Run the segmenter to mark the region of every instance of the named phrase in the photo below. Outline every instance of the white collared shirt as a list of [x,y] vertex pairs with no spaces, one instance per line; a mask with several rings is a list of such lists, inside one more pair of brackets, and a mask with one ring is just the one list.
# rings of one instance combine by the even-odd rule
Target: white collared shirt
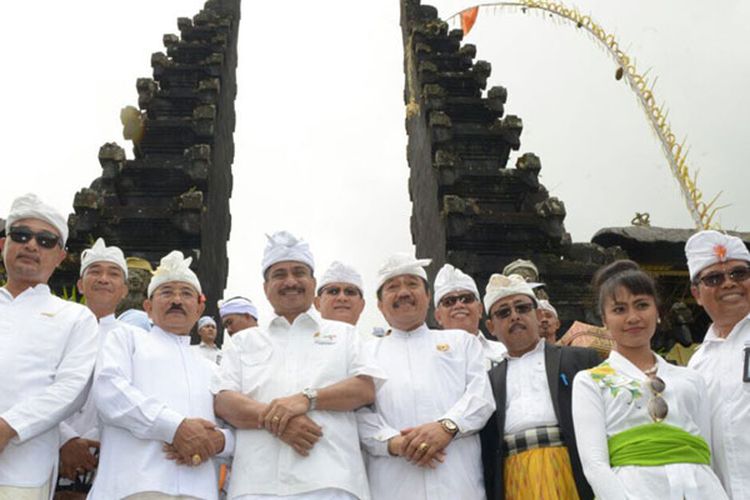
[[[201,418],[214,422],[213,397],[209,389],[210,381],[216,367],[190,349],[189,335],[174,335],[154,326],[149,332],[135,328],[118,328],[108,333],[98,359],[92,393],[101,421],[101,445],[98,472],[89,496],[90,500],[120,499],[139,492],[154,491],[170,495],[190,496],[205,499],[215,499],[218,495],[218,486],[213,459],[207,460],[198,466],[186,466],[167,459],[162,447],[164,443],[171,443],[178,427],[184,418]],[[230,455],[233,447],[232,432],[224,431],[225,447],[220,456]]]
[[[284,317],[275,317],[267,328],[254,327],[237,333],[227,345],[218,373],[211,386],[215,393],[226,390],[239,392],[259,402],[268,403],[275,398],[284,397],[299,393],[306,388],[320,389],[357,375],[365,375],[373,378],[377,386],[384,378],[381,370],[372,364],[361,348],[359,335],[352,326],[341,322],[320,319],[316,312],[310,310],[297,316],[291,325]],[[323,428],[323,435],[307,457],[300,456],[293,449],[264,429],[237,429],[237,441],[229,489],[229,498],[257,495],[292,495],[333,488],[346,491],[361,499],[370,499],[363,460],[358,441],[356,419],[353,412],[341,412],[312,410],[306,415]]]
[[97,325],[95,316],[84,306],[57,298],[51,294],[48,286],[41,284],[26,290],[14,298],[5,288],[0,288],[0,386],[0,415],[17,433],[0,454],[0,485],[23,487],[38,487],[50,480],[58,458],[59,424],[83,404],[96,357],[97,343],[96,337]]
[[481,345],[484,358],[484,365],[486,370],[488,371],[505,359],[507,349],[504,344],[498,341],[494,341],[486,338],[482,332],[478,332],[476,336]]
[[713,466],[729,495],[734,500],[750,498],[750,382],[743,382],[744,358],[744,349],[750,346],[750,314],[735,325],[725,339],[718,337],[712,325],[709,329],[701,346],[689,361],[688,367],[696,370],[702,375],[706,382],[710,404],[712,436]]
[[[483,427],[495,408],[488,376],[484,368],[484,357],[480,343],[475,336],[460,330],[429,330],[425,324],[410,332],[393,329],[389,335],[369,341],[366,345],[376,361],[386,372],[388,379],[377,391],[374,408],[361,408],[357,413],[361,441],[367,453],[367,467],[373,500],[386,500],[406,498],[417,500],[438,499],[485,499],[485,494],[482,476],[481,447],[477,432]],[[459,432],[447,448],[445,462],[434,469],[417,467],[400,457],[390,456],[387,449],[389,439],[398,435],[400,430],[440,420],[447,417],[458,425]]]
[[512,434],[524,431],[535,427],[558,425],[550,392],[545,362],[545,340],[541,338],[534,349],[517,358],[506,354],[507,363],[506,394],[505,434]]
[[[598,498],[615,500],[655,498],[669,500],[727,499],[726,495],[718,479],[709,466],[703,464],[679,463],[660,466],[610,466],[608,443],[610,437],[637,426],[653,423],[648,411],[648,403],[652,393],[646,384],[648,377],[625,357],[612,350],[607,360],[593,369],[580,371],[574,379],[572,409],[577,445],[585,475]],[[710,444],[709,407],[705,398],[706,388],[702,378],[687,368],[671,365],[656,354],[658,375],[666,384],[662,396],[669,407],[664,423],[680,428],[691,434],[701,436]],[[596,382],[592,377],[592,373],[598,377]]]
[[215,345],[208,345],[202,342],[197,345],[192,345],[191,348],[196,351],[199,355],[203,357],[212,363],[219,364],[221,359],[222,354],[222,350]]

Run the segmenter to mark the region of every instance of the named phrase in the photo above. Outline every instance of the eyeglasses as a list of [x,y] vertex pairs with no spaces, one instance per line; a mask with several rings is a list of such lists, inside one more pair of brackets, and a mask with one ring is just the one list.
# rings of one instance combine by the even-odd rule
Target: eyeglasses
[[37,244],[41,247],[47,249],[51,249],[60,244],[60,237],[49,231],[43,230],[36,233],[27,227],[23,226],[19,226],[17,227],[12,227],[8,234],[12,241],[23,244],[28,243],[32,238],[36,240]]
[[458,302],[465,304],[470,304],[474,303],[477,299],[475,295],[471,293],[466,293],[468,294],[463,294],[445,297],[440,300],[439,305],[444,307],[449,308],[453,306]]
[[346,287],[333,286],[325,288],[321,291],[321,295],[324,294],[332,296],[337,296],[341,293],[348,297],[355,297],[361,295],[358,289],[354,287]]
[[526,303],[517,304],[512,307],[505,307],[498,309],[492,313],[492,317],[499,319],[505,319],[511,316],[513,309],[519,315],[524,315],[529,313],[535,308],[535,304],[531,302]]
[[662,395],[665,389],[666,385],[664,381],[654,373],[653,375],[649,375],[649,379],[646,384],[651,392],[651,398],[649,399],[647,407],[649,415],[655,423],[662,422],[666,417],[668,413],[668,406]]
[[725,281],[727,277],[736,283],[742,282],[750,278],[750,267],[744,266],[739,266],[725,272],[713,272],[697,279],[696,282],[701,282],[708,287],[717,287],[722,285]]

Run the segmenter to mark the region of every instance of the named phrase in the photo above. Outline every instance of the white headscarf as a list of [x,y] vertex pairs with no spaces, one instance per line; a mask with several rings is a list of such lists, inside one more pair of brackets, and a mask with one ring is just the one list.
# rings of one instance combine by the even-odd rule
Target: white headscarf
[[363,281],[361,276],[354,268],[339,261],[334,261],[326,271],[318,283],[318,293],[327,285],[333,283],[345,283],[353,285],[358,288],[361,294],[363,294]]
[[396,253],[389,258],[378,271],[378,276],[376,290],[380,289],[386,281],[396,276],[403,275],[412,275],[420,277],[426,281],[427,277],[424,267],[431,263],[431,259],[415,259],[412,255],[405,253]]
[[712,230],[703,230],[691,236],[686,243],[685,249],[690,277],[692,281],[704,269],[714,264],[731,260],[742,260],[750,262],[750,253],[744,243],[740,238]]
[[278,262],[291,261],[296,261],[307,265],[314,271],[314,258],[307,242],[286,231],[279,231],[270,236],[266,235],[268,241],[264,253],[262,261],[262,273],[265,277],[266,270]]
[[182,252],[176,250],[171,252],[166,256],[162,258],[150,281],[147,292],[150,298],[155,290],[164,283],[173,282],[181,282],[186,283],[194,287],[198,293],[202,293],[201,285],[196,274],[189,267],[193,257],[184,258]]
[[198,320],[197,329],[199,330],[203,327],[207,325],[212,325],[215,327],[217,326],[215,321],[212,317],[208,316],[203,316]]
[[126,260],[121,249],[115,246],[107,247],[103,238],[98,238],[92,247],[81,252],[81,261],[80,276],[83,276],[86,268],[90,265],[96,262],[108,262],[117,265],[123,272],[126,280],[128,276],[128,270]]
[[499,274],[493,274],[488,282],[484,299],[485,311],[489,315],[491,307],[498,301],[506,297],[519,294],[528,295],[537,305],[538,302],[531,287],[522,276],[514,274],[507,276]]
[[33,193],[29,193],[15,199],[13,202],[5,224],[6,234],[9,232],[13,224],[19,220],[28,219],[37,219],[42,220],[50,224],[56,228],[61,238],[61,243],[64,248],[69,234],[68,227],[65,217],[52,207],[46,204]]
[[248,314],[257,320],[259,319],[257,307],[249,299],[242,297],[234,297],[218,303],[220,316],[223,318],[228,315],[233,314]]
[[480,300],[478,288],[473,278],[450,264],[445,264],[440,270],[437,275],[434,282],[434,304],[437,307],[441,299],[449,293],[457,291],[468,291],[474,294],[477,300]]

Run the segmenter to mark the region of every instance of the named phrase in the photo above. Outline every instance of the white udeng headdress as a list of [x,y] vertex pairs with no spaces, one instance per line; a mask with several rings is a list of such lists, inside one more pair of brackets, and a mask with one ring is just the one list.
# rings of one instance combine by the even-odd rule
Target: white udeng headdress
[[530,285],[522,276],[514,274],[507,276],[499,274],[493,274],[488,282],[484,299],[485,311],[489,315],[491,307],[499,300],[512,295],[523,294],[529,296],[537,305],[538,302]]
[[165,283],[172,282],[183,282],[191,285],[200,293],[202,293],[201,285],[196,274],[189,267],[193,257],[184,258],[182,252],[175,250],[170,253],[161,259],[159,267],[155,271],[149,284],[147,293],[150,298],[155,289]]
[[121,249],[115,246],[107,247],[103,238],[98,238],[92,247],[81,252],[81,261],[80,276],[83,276],[86,268],[90,265],[96,262],[108,262],[117,265],[123,272],[126,280],[128,276],[128,270],[126,260]]
[[537,302],[539,303],[538,304],[540,309],[549,311],[553,313],[556,317],[559,317],[556,309],[548,300],[542,299]]
[[750,262],[750,253],[744,243],[740,238],[712,230],[703,230],[691,236],[686,243],[685,251],[691,281],[704,269],[716,263],[732,260],[742,260]]
[[273,265],[279,262],[290,261],[295,261],[304,263],[314,270],[314,259],[308,243],[287,231],[279,231],[271,235],[266,235],[268,242],[265,249],[262,261],[262,273],[265,277],[266,270]]
[[244,297],[234,297],[229,299],[220,301],[218,302],[220,317],[222,318],[231,314],[248,314],[257,320],[259,319],[257,307],[253,304],[251,300]]
[[13,200],[5,225],[7,235],[12,225],[19,220],[26,219],[40,219],[54,226],[58,231],[61,237],[62,246],[64,247],[67,241],[68,235],[68,226],[65,217],[52,207],[43,202],[38,196],[32,193],[28,193]]
[[339,261],[334,261],[323,275],[318,284],[317,293],[325,286],[331,283],[347,283],[356,286],[363,295],[363,281],[361,276],[354,268]]
[[424,267],[431,263],[431,259],[415,259],[412,255],[405,253],[396,253],[389,258],[378,271],[378,277],[376,290],[379,290],[386,281],[396,276],[407,274],[417,276],[427,281],[427,275]]
[[480,300],[479,292],[476,284],[473,278],[450,264],[445,264],[440,270],[437,275],[434,282],[434,303],[437,308],[440,301],[446,294],[457,291],[463,290],[471,292],[475,295],[476,299]]

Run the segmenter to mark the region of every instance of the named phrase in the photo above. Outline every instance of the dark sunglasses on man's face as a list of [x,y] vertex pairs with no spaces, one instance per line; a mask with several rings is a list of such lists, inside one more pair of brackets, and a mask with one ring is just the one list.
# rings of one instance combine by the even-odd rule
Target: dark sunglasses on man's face
[[713,272],[697,279],[697,281],[701,282],[708,287],[717,287],[722,285],[725,281],[727,277],[736,283],[742,282],[750,278],[750,267],[744,266],[739,266],[725,272]]
[[60,237],[49,231],[44,230],[37,232],[35,232],[24,226],[12,227],[8,234],[12,241],[23,244],[28,243],[32,238],[36,240],[37,244],[41,247],[47,249],[51,249],[58,245],[60,241]]
[[463,294],[445,297],[440,300],[439,304],[444,307],[449,308],[454,306],[458,302],[465,304],[472,304],[477,300],[474,294],[468,293],[467,294]]
[[534,303],[530,302],[526,303],[517,304],[512,307],[503,307],[498,309],[492,313],[492,316],[497,319],[505,319],[511,316],[513,309],[519,315],[524,315],[529,313],[535,308]]
[[323,289],[322,294],[333,296],[337,296],[341,293],[348,297],[355,297],[360,295],[359,289],[352,287],[344,287],[332,286]]

